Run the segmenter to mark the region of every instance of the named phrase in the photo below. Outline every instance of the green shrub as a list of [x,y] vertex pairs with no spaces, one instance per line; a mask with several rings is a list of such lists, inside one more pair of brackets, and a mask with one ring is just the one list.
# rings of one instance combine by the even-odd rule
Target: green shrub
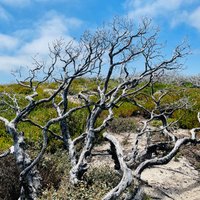
[[0,123],[0,152],[2,152],[8,149],[13,144],[11,135],[9,135],[6,131],[4,124],[1,122]]
[[[155,127],[159,127],[163,125],[162,124],[161,120],[153,120],[150,124]],[[172,123],[176,121],[176,119],[172,118],[168,118],[167,120],[168,124]],[[174,125],[175,125],[175,124],[174,123]]]
[[69,117],[68,121],[70,132],[72,136],[72,137],[76,137],[83,133],[84,129],[85,131],[86,122],[88,114],[88,113],[87,109],[81,109],[83,110],[79,110],[75,112]]
[[152,200],[152,199],[149,195],[145,194],[144,195],[143,200]]
[[116,118],[114,119],[109,123],[108,130],[114,133],[130,132],[134,132],[136,128],[135,122],[134,118]]
[[12,138],[8,136],[0,136],[0,152],[2,152],[6,150],[11,147],[13,142],[12,143]]
[[105,166],[101,168],[96,168],[90,169],[86,175],[85,176],[82,182],[78,185],[76,187],[71,185],[69,181],[68,172],[63,178],[61,184],[58,190],[56,190],[53,188],[44,191],[41,200],[48,199],[53,199],[74,200],[80,199],[95,200],[99,200],[111,189],[117,185],[120,180],[120,178],[110,167],[106,166]]
[[51,188],[55,189],[56,191],[59,187],[63,176],[66,172],[67,171],[69,171],[70,164],[69,163],[67,153],[64,151],[62,152],[58,150],[55,154],[49,153],[47,153],[39,164],[38,169],[42,178],[42,186],[43,190],[47,190]]
[[195,127],[199,127],[199,123],[197,117],[197,111],[187,110],[179,110],[175,112],[172,117],[175,119],[179,119],[180,117],[180,120],[178,122],[179,127],[185,129],[191,129]]
[[139,110],[139,108],[134,105],[133,104],[128,102],[124,102],[119,108],[114,108],[113,110],[115,117],[121,117],[125,118],[130,117],[137,114]]
[[1,85],[0,88],[0,92],[5,92],[13,94],[12,93],[20,94],[24,94],[26,95],[30,93],[31,91],[31,89],[26,87],[23,87],[17,84],[10,84],[6,85]]

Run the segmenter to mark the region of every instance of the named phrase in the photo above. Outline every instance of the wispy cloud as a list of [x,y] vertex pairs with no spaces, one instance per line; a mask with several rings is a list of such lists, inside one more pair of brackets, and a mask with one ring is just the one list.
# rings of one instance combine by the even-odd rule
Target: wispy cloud
[[188,18],[188,23],[195,28],[199,30],[197,31],[200,31],[200,6],[198,7],[194,10],[194,11],[189,14],[188,13],[188,17],[187,20]]
[[0,52],[2,51],[9,50],[13,50],[11,49],[16,48],[19,42],[18,38],[15,38],[15,37],[3,34],[0,33]]
[[8,56],[10,55],[6,56],[6,55],[4,56],[0,56],[0,71],[7,72],[11,73],[11,71],[17,68],[28,66],[29,66],[31,62],[31,58],[24,55]]
[[151,17],[163,16],[169,14],[168,12],[173,11],[179,9],[181,5],[186,1],[184,0],[168,0],[166,3],[166,0],[148,0],[150,1],[142,0],[131,0],[126,2],[127,6],[128,9],[129,7],[129,14],[128,12],[129,17],[133,18],[136,17],[148,16]]
[[48,52],[48,45],[57,39],[63,38],[66,42],[74,39],[69,35],[69,31],[70,27],[77,27],[83,23],[79,20],[74,18],[66,18],[57,14],[53,12],[49,12],[42,20],[38,22],[35,28],[35,32],[34,37],[31,41],[27,43],[21,48],[20,52],[25,53],[31,55],[35,54],[46,55]]
[[187,25],[192,27],[199,31],[200,33],[200,6],[198,6],[194,9],[189,11],[185,10],[181,11],[179,15],[178,15],[172,19],[171,24],[173,27],[180,24],[187,24]]
[[186,23],[191,26],[192,26],[197,29],[200,30],[200,22],[199,24],[200,16],[200,7],[193,5],[199,5],[199,1],[195,0],[147,0],[127,0],[125,4],[125,8],[127,9],[128,15],[131,18],[135,18],[137,19],[143,17],[147,17],[145,16],[155,19],[162,19],[166,22],[173,27],[181,23]]
[[[69,30],[71,26],[77,27],[81,24],[80,20],[73,18],[65,18],[55,13],[47,15],[33,26],[31,30],[24,30],[25,33],[32,31],[31,37],[26,41],[23,40],[23,34],[24,36],[23,30],[18,30],[19,35],[14,34],[15,37],[7,35],[0,34],[0,44],[1,42],[1,38],[4,43],[0,45],[0,49],[4,47],[9,48],[12,48],[15,53],[11,55],[5,54],[0,57],[0,70],[6,71],[25,65],[31,64],[30,59],[38,53],[43,59],[47,58],[49,51],[48,46],[54,41],[58,39],[63,38],[67,42],[68,42],[74,39],[70,35]],[[20,48],[19,45],[19,40],[20,42]],[[9,47],[9,43],[11,46]]]

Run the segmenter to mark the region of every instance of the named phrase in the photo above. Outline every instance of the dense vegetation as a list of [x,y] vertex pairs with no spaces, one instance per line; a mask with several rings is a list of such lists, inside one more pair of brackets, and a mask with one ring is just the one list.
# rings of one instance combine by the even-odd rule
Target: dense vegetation
[[[105,168],[93,169],[84,177],[85,183],[77,189],[70,185],[68,181],[67,182],[70,163],[65,161],[69,159],[67,158],[67,154],[62,152],[64,149],[63,143],[58,140],[55,142],[54,138],[49,137],[49,145],[47,150],[47,154],[39,167],[43,180],[43,198],[59,199],[67,195],[66,199],[100,199],[110,189],[115,186],[119,177],[110,170],[108,166],[105,166]],[[155,88],[158,91],[168,88],[169,89],[173,87],[173,92],[164,98],[162,104],[173,102],[185,96],[189,99],[190,105],[188,108],[178,110],[167,120],[172,121],[179,120],[175,127],[189,129],[200,126],[196,116],[200,109],[199,88],[193,88],[189,85],[188,87],[163,83],[156,83]],[[108,130],[115,133],[130,132],[135,133],[137,126],[137,119],[146,117],[146,112],[129,102],[124,102],[119,108],[115,108],[114,111],[115,119],[109,123]],[[12,156],[0,160],[1,168],[0,178],[8,183],[7,185],[1,186],[0,193],[0,198],[13,199],[17,199],[16,195],[19,193],[19,188],[17,183],[18,177],[11,174],[19,173],[16,166],[4,167],[3,165],[7,166],[7,162],[11,163]],[[41,144],[41,133],[40,129],[28,123],[20,124],[20,130],[26,134],[26,144],[28,145],[30,153],[34,156],[35,152],[39,151]],[[69,119],[70,129],[74,137],[82,133],[84,129],[87,112],[86,108],[79,111],[74,113]],[[77,99],[77,94],[81,91],[83,86],[90,88],[91,92],[95,86],[95,80],[87,78],[81,78],[74,81],[70,92],[72,99],[71,97],[70,105],[78,104]],[[46,122],[54,116],[56,116],[55,110],[50,105],[46,104],[45,106],[38,107],[31,115],[31,119],[37,122]],[[24,98],[30,91],[16,84],[12,84],[8,85],[0,85],[0,92],[17,93],[21,98],[21,105],[25,104]],[[0,121],[0,152],[4,151],[12,145],[12,136],[7,135],[4,126]],[[56,86],[56,83],[42,84],[39,90],[39,97],[45,97],[49,91],[53,90]],[[146,88],[143,92],[144,92],[143,96],[138,96],[137,100],[147,108],[151,109],[152,105],[151,99],[142,97],[150,92],[150,88]],[[2,109],[1,114],[10,120],[14,114],[13,112]],[[50,128],[55,132],[60,130],[57,124]],[[159,121],[157,124],[154,120],[153,126],[157,126],[161,125]],[[101,122],[106,117],[102,114],[100,118]],[[98,177],[98,182],[93,181]],[[91,187],[88,191],[88,183]],[[183,91],[178,94],[177,96],[177,91]],[[112,84],[116,84],[114,79]],[[100,137],[99,142],[103,139]],[[197,162],[197,169],[199,165]],[[112,180],[111,182],[107,180]]]
[[[171,102],[172,103],[183,97],[187,97],[189,99],[190,105],[188,108],[182,109],[175,112],[168,120],[175,121],[179,119],[177,123],[179,128],[190,129],[194,127],[198,127],[199,123],[197,119],[197,113],[200,109],[200,95],[199,97],[200,88],[193,88],[190,86],[187,87],[169,84],[157,83],[155,89],[160,90],[167,88],[173,88],[174,94],[170,94],[163,99],[163,104]],[[124,102],[119,108],[115,108],[114,111],[115,119],[110,123],[109,130],[113,132],[119,132],[134,131],[135,126],[134,121],[132,117],[136,116],[140,116],[145,117],[145,112],[141,109],[129,102]],[[70,128],[73,135],[80,134],[83,132],[85,124],[85,117],[83,117],[87,115],[87,111],[88,110],[84,109],[74,113],[70,118]],[[35,149],[39,144],[40,139],[41,135],[40,129],[28,123],[24,123],[20,125],[20,130],[27,134],[27,145],[33,145]],[[71,89],[70,93],[75,99],[70,101],[71,107],[75,104],[77,104],[76,100],[78,94],[82,89],[83,85],[92,91],[95,87],[96,82],[92,79],[82,78],[81,79],[75,80]],[[39,107],[31,113],[31,117],[34,121],[39,122],[47,122],[52,116],[56,116],[55,110],[49,104]],[[20,86],[16,84],[12,84],[8,85],[0,85],[0,92],[17,93],[21,98],[21,105],[25,104],[24,97],[28,94],[29,90]],[[12,143],[12,138],[5,133],[5,127],[1,121],[0,124],[0,150],[3,151],[7,149]],[[44,97],[52,90],[56,87],[56,83],[48,83],[40,86],[39,92],[39,98]],[[138,97],[137,99],[147,108],[151,109],[153,103],[149,98]],[[14,113],[10,110],[2,110],[1,114],[9,119],[13,117]],[[55,125],[51,130],[58,131],[58,127]],[[150,89],[146,88],[144,91],[147,95]],[[103,113],[101,116],[101,120],[105,119]],[[181,91],[178,96],[177,91]]]

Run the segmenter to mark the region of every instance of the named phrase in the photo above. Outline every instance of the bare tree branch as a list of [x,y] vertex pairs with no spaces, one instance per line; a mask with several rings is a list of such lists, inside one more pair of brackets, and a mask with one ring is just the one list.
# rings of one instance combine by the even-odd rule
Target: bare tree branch
[[109,141],[111,146],[111,151],[114,151],[114,155],[113,159],[117,159],[115,160],[115,164],[117,162],[119,166],[119,168],[122,172],[123,175],[121,180],[119,184],[105,195],[103,198],[103,200],[108,200],[115,199],[120,196],[123,191],[131,184],[133,178],[132,176],[132,172],[127,166],[123,159],[124,157],[122,149],[117,139],[113,136],[107,133],[104,133],[103,135],[105,139]]

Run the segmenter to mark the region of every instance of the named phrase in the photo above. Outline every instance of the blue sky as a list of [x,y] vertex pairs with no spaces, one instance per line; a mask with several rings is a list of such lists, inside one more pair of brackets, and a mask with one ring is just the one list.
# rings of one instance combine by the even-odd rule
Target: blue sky
[[186,65],[187,69],[182,73],[189,74],[200,74],[200,0],[110,0],[0,0],[0,83],[6,83],[13,82],[14,78],[10,74],[11,70],[24,66],[29,66],[32,62],[32,58],[40,54],[40,58],[45,57],[48,53],[48,45],[53,41],[62,37],[67,41],[78,38],[86,29],[94,29],[99,26],[104,22],[110,21],[115,16],[127,16],[137,21],[143,16],[152,17],[152,23],[160,27],[160,40],[165,43],[166,52],[170,51],[178,44],[186,38],[191,47],[192,55],[187,57]]

